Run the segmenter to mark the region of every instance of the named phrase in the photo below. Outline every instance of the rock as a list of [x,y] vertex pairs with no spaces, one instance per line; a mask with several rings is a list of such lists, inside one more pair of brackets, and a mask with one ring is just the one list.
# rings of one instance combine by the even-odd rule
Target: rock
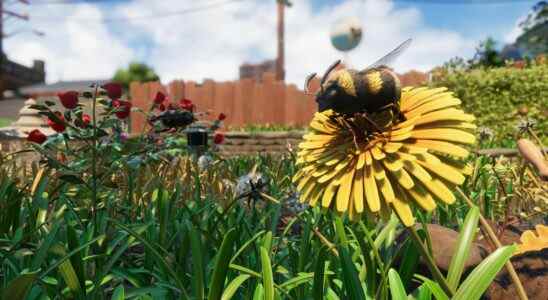
[[[449,270],[449,266],[458,241],[458,237],[459,233],[457,231],[435,224],[428,224],[427,226],[431,239],[433,257],[436,264],[441,270],[445,271]],[[479,264],[482,260],[481,249],[477,243],[473,243],[468,258],[465,263],[465,270],[466,270]],[[417,229],[422,227],[417,225]]]

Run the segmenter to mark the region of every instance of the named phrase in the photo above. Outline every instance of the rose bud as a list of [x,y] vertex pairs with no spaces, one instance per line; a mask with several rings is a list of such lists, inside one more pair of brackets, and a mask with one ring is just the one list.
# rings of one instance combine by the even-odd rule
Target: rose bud
[[220,133],[218,133],[214,135],[214,139],[213,140],[215,144],[219,144],[223,143],[224,139],[224,135]]
[[193,111],[194,107],[194,106],[191,100],[187,99],[182,99],[180,102],[180,106],[181,108],[189,111]]
[[217,119],[220,121],[222,121],[226,119],[226,115],[224,113],[220,113]]
[[86,128],[90,125],[92,120],[91,121],[91,116],[87,114],[83,114],[81,118],[82,119],[77,119],[75,122],[76,125],[81,128]]
[[161,105],[165,100],[166,99],[166,95],[161,92],[157,92],[157,93],[154,99],[154,103],[157,105]]
[[63,115],[60,112],[56,112],[56,115],[60,122],[60,123],[49,118],[48,117],[47,123],[53,130],[59,133],[61,133],[65,131],[66,129],[66,127],[64,123],[64,119]]
[[74,91],[67,91],[69,92],[59,93],[58,92],[58,96],[63,106],[68,109],[73,109],[77,107],[78,103],[78,92]]
[[131,107],[132,107],[131,103],[127,101],[115,100],[113,102],[113,107],[116,108],[116,113],[115,111],[116,116],[120,119],[125,119],[130,115]]
[[116,83],[108,83],[102,86],[102,88],[106,90],[108,96],[111,100],[115,100],[120,98],[122,95],[122,87],[120,84]]
[[29,134],[27,138],[27,141],[32,142],[39,144],[43,144],[47,139],[47,136],[39,130],[37,129],[33,129]]

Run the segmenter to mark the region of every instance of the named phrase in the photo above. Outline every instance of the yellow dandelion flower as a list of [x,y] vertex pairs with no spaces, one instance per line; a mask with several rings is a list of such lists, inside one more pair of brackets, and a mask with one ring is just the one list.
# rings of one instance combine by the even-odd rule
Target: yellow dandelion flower
[[515,255],[521,254],[532,251],[539,251],[543,249],[548,248],[548,226],[543,225],[539,224],[535,226],[537,235],[535,235],[535,232],[531,230],[528,230],[523,233],[520,238],[521,244],[518,245],[518,249]]
[[450,188],[463,182],[472,169],[461,161],[470,154],[463,145],[475,143],[473,116],[457,108],[462,103],[444,88],[403,88],[400,109],[404,117],[398,122],[392,122],[392,115],[389,110],[366,116],[343,117],[330,111],[316,112],[310,124],[310,129],[299,146],[297,161],[299,168],[293,179],[300,193],[300,202],[308,202],[311,206],[320,205],[325,208],[332,208],[341,213],[348,213],[352,219],[363,213],[388,213],[393,209],[407,227],[415,224],[410,204],[414,203],[426,211],[432,211],[436,206],[436,200],[450,205],[456,200]]

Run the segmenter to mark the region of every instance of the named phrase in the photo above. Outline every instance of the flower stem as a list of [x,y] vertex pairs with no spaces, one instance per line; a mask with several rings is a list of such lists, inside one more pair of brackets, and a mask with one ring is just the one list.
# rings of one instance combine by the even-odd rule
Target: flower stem
[[448,284],[445,278],[439,269],[436,265],[432,257],[426,248],[418,234],[414,226],[410,226],[405,228],[409,231],[410,235],[418,249],[421,254],[425,260],[428,267],[434,278],[444,291],[450,298],[454,296],[454,292]]
[[94,237],[97,232],[97,181],[97,137],[97,131],[96,108],[96,101],[98,90],[98,84],[95,84],[95,88],[93,97],[92,102],[92,120],[93,124],[92,155],[91,161],[92,165],[92,212],[94,220]]
[[[510,260],[505,265],[508,272],[516,289],[519,299],[524,300],[528,300],[528,297],[522,284]],[[503,246],[497,237],[494,231],[486,220],[480,212],[479,217],[480,223],[486,233],[488,237],[495,245],[498,249]],[[467,197],[461,189],[458,187],[456,188],[459,193],[465,200],[470,207],[474,206],[474,204],[469,197]]]

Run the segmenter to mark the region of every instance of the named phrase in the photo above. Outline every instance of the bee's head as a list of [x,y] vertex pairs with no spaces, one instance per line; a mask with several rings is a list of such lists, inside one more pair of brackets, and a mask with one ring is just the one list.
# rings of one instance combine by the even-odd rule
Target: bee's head
[[[330,66],[323,76],[320,83],[320,87],[315,96],[316,102],[318,102],[318,111],[322,112],[328,109],[335,109],[339,104],[337,100],[341,98],[356,97],[356,91],[353,78],[351,72],[346,69],[333,70],[340,64],[340,59]],[[316,74],[311,74],[307,79],[305,85],[305,93],[309,94],[308,89],[309,83]]]

